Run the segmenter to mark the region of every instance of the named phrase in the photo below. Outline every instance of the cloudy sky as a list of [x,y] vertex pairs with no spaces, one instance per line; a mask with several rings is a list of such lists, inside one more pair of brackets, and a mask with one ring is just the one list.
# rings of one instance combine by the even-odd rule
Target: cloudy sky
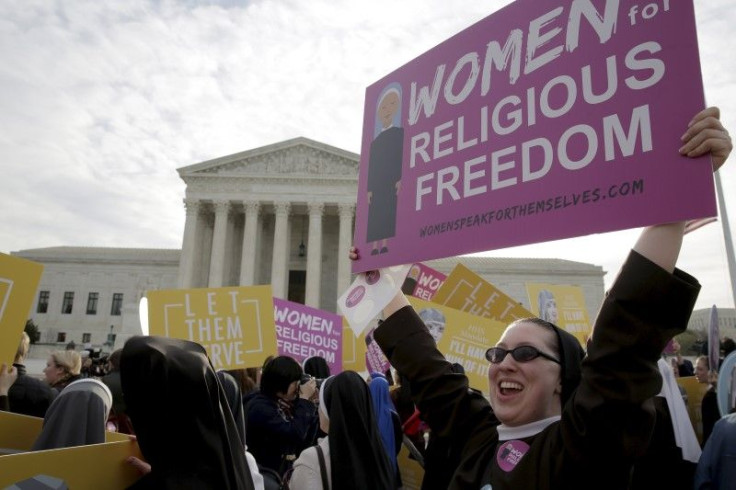
[[[176,168],[300,136],[359,153],[365,87],[454,34],[510,2],[503,0],[370,0],[210,0],[116,0],[3,0],[0,4],[0,172],[0,252],[64,245],[164,248],[180,248],[184,221],[184,185],[175,172]],[[708,103],[722,107],[725,124],[736,132],[736,44],[732,31],[736,16],[732,0],[695,0],[703,77]],[[697,306],[733,306],[721,223],[712,224],[688,236],[680,265],[700,278],[704,288]],[[638,233],[633,230],[492,252],[497,256],[555,257],[603,265],[608,284]],[[722,175],[732,229],[736,224],[736,161]]]

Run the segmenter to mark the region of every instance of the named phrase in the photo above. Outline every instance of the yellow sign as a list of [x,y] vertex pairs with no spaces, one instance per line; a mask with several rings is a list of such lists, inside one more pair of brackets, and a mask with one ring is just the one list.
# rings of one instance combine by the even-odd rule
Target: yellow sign
[[365,333],[371,329],[369,328],[364,329],[360,336],[356,337],[354,331],[350,326],[343,316],[343,332],[342,336],[343,348],[343,371],[351,370],[359,373],[365,370],[365,356],[366,352]]
[[433,336],[439,349],[449,362],[462,365],[471,387],[483,392],[487,397],[489,388],[487,373],[489,364],[485,357],[485,353],[488,348],[495,345],[506,327],[506,323],[473,315],[448,307],[410,297],[410,302]]
[[[42,429],[44,419],[42,418],[7,412],[0,411],[0,448],[25,451],[30,451],[35,441],[38,437]],[[106,442],[111,442],[126,441],[130,440],[130,435],[114,432],[105,432],[105,438]]]
[[526,283],[527,291],[532,309],[535,315],[560,327],[573,335],[585,346],[591,329],[582,289],[576,286],[547,284],[543,283]]
[[458,263],[431,300],[436,303],[446,305],[470,314],[499,321],[508,324],[519,318],[535,316],[525,308],[521,304],[463,265]]
[[264,357],[277,352],[272,291],[270,286],[240,287],[151,291],[147,292],[150,334],[189,340],[199,343],[205,348],[215,369],[236,369],[260,365]]
[[20,340],[21,333],[24,329],[43,270],[43,265],[24,259],[0,253],[0,364],[4,363],[9,365],[13,362]]
[[40,433],[43,423],[43,418],[35,417],[7,412],[0,411],[0,448],[4,448],[29,451]]
[[123,441],[50,450],[30,452],[0,456],[0,489],[39,475],[44,475],[63,480],[71,490],[123,490],[140,478],[138,472],[124,461],[131,455],[143,459],[136,441]]
[[402,481],[402,489],[407,490],[420,490],[423,478],[424,478],[424,470],[420,464],[414,459],[411,458],[408,449],[402,444],[401,449],[397,457],[397,461]]
[[703,398],[709,387],[709,383],[699,383],[693,375],[688,377],[680,377],[676,378],[678,385],[685,389],[687,396],[687,410],[698,440],[702,442],[703,433],[702,418],[702,412],[701,408]]

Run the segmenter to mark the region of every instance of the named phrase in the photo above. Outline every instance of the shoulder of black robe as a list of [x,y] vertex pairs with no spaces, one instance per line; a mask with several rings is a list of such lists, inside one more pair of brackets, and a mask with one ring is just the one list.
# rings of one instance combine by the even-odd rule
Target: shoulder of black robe
[[42,430],[32,447],[32,451],[53,449],[101,443],[105,442],[105,425],[112,403],[112,396],[108,388],[100,381],[90,378],[84,378],[69,384],[50,405],[45,416]]
[[121,381],[128,413],[135,430],[140,449],[153,470],[132,487],[165,489],[186,488],[221,490],[237,490],[254,488],[243,448],[222,388],[202,346],[189,341],[159,337],[134,337],[126,342],[121,358]]
[[244,414],[241,391],[240,387],[234,377],[225,371],[221,370],[216,372],[220,383],[225,393],[227,401],[243,446],[245,446],[245,423]]
[[329,429],[328,433],[330,452],[332,482],[334,488],[350,488],[356,490],[390,489],[395,487],[393,474],[383,445],[374,414],[371,397],[367,384],[358,374],[352,371],[346,371],[327,379],[322,385],[325,408],[329,416]]

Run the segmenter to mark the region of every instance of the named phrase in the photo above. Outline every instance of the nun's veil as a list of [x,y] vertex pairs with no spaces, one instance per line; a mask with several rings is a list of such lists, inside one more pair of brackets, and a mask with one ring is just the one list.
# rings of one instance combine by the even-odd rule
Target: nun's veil
[[342,487],[361,490],[387,489],[394,487],[394,480],[390,464],[383,446],[375,417],[370,393],[367,384],[358,374],[352,371],[345,371],[324,381],[321,388],[320,409],[329,417],[329,427],[328,436],[330,449],[331,475],[333,482],[339,482]]
[[250,489],[254,488],[243,447],[223,390],[202,346],[189,341],[159,337],[132,337],[124,346],[121,358],[121,380],[128,414],[134,427],[142,453],[152,467],[152,471],[139,480],[131,489],[192,489],[217,490]]

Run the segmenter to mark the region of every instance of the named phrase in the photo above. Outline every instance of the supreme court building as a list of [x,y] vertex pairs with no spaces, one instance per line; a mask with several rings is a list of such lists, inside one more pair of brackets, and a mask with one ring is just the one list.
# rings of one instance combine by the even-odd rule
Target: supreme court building
[[[179,168],[178,173],[186,184],[184,233],[181,250],[132,249],[128,248],[56,247],[18,251],[13,254],[43,263],[45,268],[30,316],[40,327],[42,343],[83,342],[101,346],[115,336],[114,347],[120,347],[124,339],[140,332],[137,303],[147,290],[271,284],[274,296],[335,312],[337,299],[352,281],[347,251],[352,242],[357,186],[359,155],[305,138],[298,138]],[[593,318],[603,298],[603,270],[600,266],[556,259],[528,259],[456,257],[426,262],[431,267],[446,274],[460,261],[528,308],[530,304],[524,285],[528,282],[575,285],[583,290],[589,317]]]

